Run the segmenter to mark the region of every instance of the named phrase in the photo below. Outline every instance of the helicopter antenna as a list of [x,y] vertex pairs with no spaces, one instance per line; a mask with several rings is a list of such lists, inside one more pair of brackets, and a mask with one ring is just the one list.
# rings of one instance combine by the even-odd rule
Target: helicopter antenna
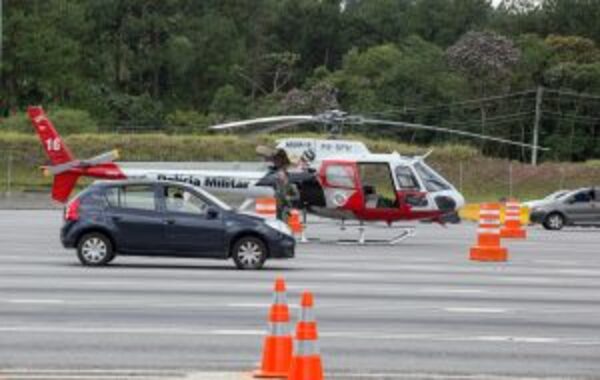
[[430,150],[425,153],[425,154],[421,156],[421,159],[424,160],[428,157],[433,153],[434,149],[430,149]]

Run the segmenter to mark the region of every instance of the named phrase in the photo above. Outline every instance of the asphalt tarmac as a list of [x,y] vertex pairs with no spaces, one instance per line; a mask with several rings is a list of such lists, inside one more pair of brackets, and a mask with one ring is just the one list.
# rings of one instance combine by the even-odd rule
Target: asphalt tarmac
[[[236,271],[231,262],[181,259],[119,257],[107,268],[81,268],[73,251],[64,250],[57,239],[62,216],[56,211],[0,211],[0,379],[67,379],[150,378],[229,379],[245,377],[259,361],[273,279],[280,274],[286,278],[293,315],[297,315],[300,291],[306,289],[314,291],[319,332],[319,343],[327,378],[344,379],[500,379],[575,378],[600,379],[600,229],[574,229],[554,233],[530,227],[528,240],[505,242],[511,259],[504,263],[469,262],[468,251],[475,239],[475,225],[468,223],[442,228],[436,225],[417,224],[417,235],[395,247],[323,244],[300,245],[294,260],[268,262],[264,271]],[[310,226],[309,235],[331,238],[337,236],[355,237],[356,231],[351,228],[342,233],[331,223],[316,223]],[[369,229],[369,237],[390,237],[392,230]]]

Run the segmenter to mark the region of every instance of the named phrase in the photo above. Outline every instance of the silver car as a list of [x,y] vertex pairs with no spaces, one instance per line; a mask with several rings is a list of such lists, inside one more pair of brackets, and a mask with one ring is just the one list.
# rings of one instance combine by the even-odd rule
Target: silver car
[[554,192],[541,199],[534,200],[522,202],[522,206],[528,207],[531,211],[532,210],[542,205],[551,201],[554,201],[561,198],[566,195],[572,192],[572,190],[563,189]]
[[549,230],[559,230],[566,226],[600,226],[600,187],[588,187],[575,190],[557,199],[539,204],[531,210],[530,219],[532,223],[539,223]]

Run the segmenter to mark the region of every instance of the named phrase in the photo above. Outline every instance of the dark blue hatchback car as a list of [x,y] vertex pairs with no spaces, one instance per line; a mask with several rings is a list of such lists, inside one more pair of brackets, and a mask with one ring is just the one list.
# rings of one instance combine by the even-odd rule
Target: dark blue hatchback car
[[65,248],[77,248],[78,257],[82,264],[92,266],[106,265],[118,255],[169,256],[226,259],[232,258],[239,269],[260,269],[268,258],[290,258],[294,256],[295,240],[287,225],[280,221],[236,212],[223,202],[201,189],[181,183],[157,181],[127,181],[96,182],[74,198],[65,208],[65,223],[61,232],[61,239]]

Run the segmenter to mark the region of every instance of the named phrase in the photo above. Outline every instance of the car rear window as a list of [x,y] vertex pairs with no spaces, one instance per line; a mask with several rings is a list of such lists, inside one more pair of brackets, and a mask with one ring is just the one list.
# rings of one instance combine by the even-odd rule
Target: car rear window
[[122,208],[146,210],[156,210],[154,188],[148,185],[131,185],[129,186],[113,187],[106,189],[106,200],[111,207],[118,208]]

